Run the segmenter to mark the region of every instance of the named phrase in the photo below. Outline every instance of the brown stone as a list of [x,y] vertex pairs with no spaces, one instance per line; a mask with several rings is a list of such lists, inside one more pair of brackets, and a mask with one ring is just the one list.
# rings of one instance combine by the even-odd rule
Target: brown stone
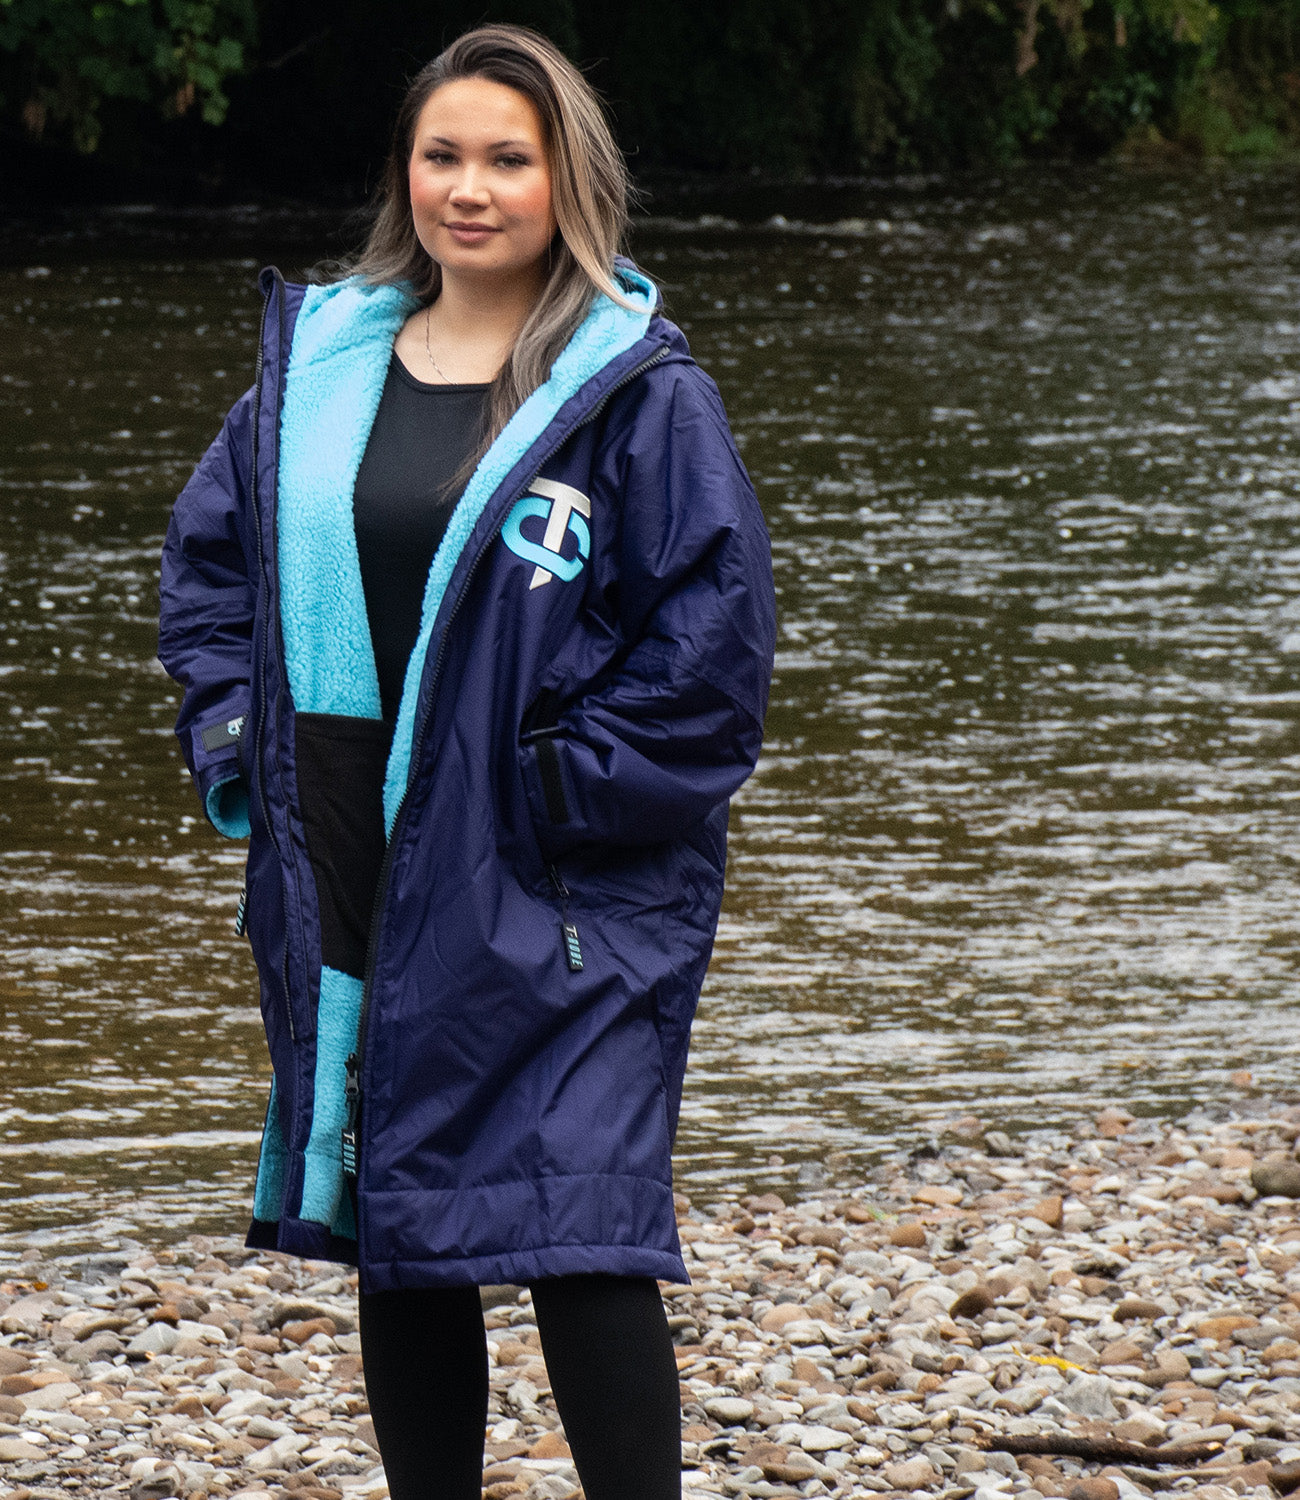
[[518,1476],[519,1464],[517,1460],[489,1464],[483,1471],[483,1482],[485,1486],[491,1484],[511,1480]]
[[38,1388],[38,1382],[29,1375],[20,1373],[0,1377],[0,1394],[8,1396],[16,1396],[28,1393]]
[[1227,1339],[1238,1329],[1257,1327],[1259,1320],[1253,1316],[1244,1314],[1229,1314],[1206,1319],[1196,1325],[1195,1331],[1198,1338],[1213,1340]]
[[846,1403],[846,1409],[849,1415],[866,1425],[876,1425],[879,1419],[875,1407],[868,1403],[855,1398],[850,1398]]
[[1099,1355],[1098,1362],[1100,1367],[1123,1365],[1141,1365],[1144,1359],[1144,1352],[1139,1345],[1130,1340],[1119,1340],[1106,1346]]
[[796,1238],[799,1245],[838,1249],[844,1238],[844,1231],[829,1225],[818,1225],[800,1231]]
[[[1114,1107],[1107,1107],[1095,1119],[1095,1124],[1099,1134],[1105,1138],[1116,1138],[1126,1133],[1128,1129],[1134,1122],[1134,1116],[1125,1110]],[[1101,1500],[1101,1497],[1090,1497],[1090,1500]]]
[[170,1407],[173,1413],[186,1416],[196,1420],[205,1420],[209,1414],[200,1397],[194,1394],[190,1394],[180,1398]]
[[239,1346],[252,1352],[270,1354],[279,1353],[282,1347],[280,1338],[272,1335],[246,1331],[240,1334],[238,1341]]
[[341,1381],[347,1381],[355,1379],[363,1371],[363,1362],[361,1354],[345,1354],[336,1359],[334,1363],[333,1372],[335,1379]]
[[[528,1444],[517,1440],[485,1444],[485,1453],[489,1458],[498,1463],[514,1458],[526,1456]],[[711,1429],[704,1427],[705,1438],[689,1438],[689,1428],[682,1436],[689,1441],[706,1441],[714,1435]]]
[[332,1318],[321,1317],[285,1323],[280,1331],[283,1339],[300,1346],[319,1333],[323,1333],[330,1337],[334,1336],[337,1331],[337,1326]]
[[805,1356],[800,1356],[792,1362],[792,1377],[807,1386],[813,1386],[825,1380],[825,1372],[811,1359]]
[[[1033,1459],[1019,1458],[1018,1463],[1023,1472],[1031,1474],[1033,1488],[1041,1495],[1049,1497],[1066,1497],[1073,1482],[1066,1478],[1056,1465],[1046,1458],[1038,1457]],[[1032,1461],[1035,1466],[1031,1471],[1026,1465]]]
[[373,1420],[368,1416],[358,1418],[354,1426],[353,1435],[378,1453],[378,1445]]
[[1300,1461],[1294,1460],[1289,1462],[1271,1466],[1268,1477],[1268,1482],[1279,1495],[1288,1495],[1300,1488]]
[[794,1450],[784,1464],[771,1464],[762,1466],[766,1478],[773,1482],[786,1484],[797,1485],[815,1477],[817,1470],[813,1460],[799,1450]]
[[888,1463],[881,1470],[882,1477],[892,1488],[902,1491],[910,1491],[924,1488],[933,1483],[937,1476],[933,1465],[924,1456]]
[[977,1284],[958,1296],[956,1300],[949,1309],[949,1317],[954,1320],[961,1318],[973,1318],[993,1307],[995,1302],[994,1292],[986,1284]]
[[1114,1318],[1120,1322],[1138,1319],[1148,1321],[1153,1321],[1168,1315],[1163,1307],[1153,1300],[1131,1297],[1121,1301],[1115,1309]]
[[1120,1489],[1117,1483],[1112,1479],[1099,1476],[1084,1476],[1074,1481],[1068,1492],[1068,1500],[1119,1500]]
[[697,1443],[712,1441],[717,1435],[711,1427],[698,1423],[685,1426],[682,1435],[684,1441]]
[[792,1322],[805,1321],[813,1316],[806,1307],[796,1303],[780,1303],[762,1315],[759,1327],[766,1332],[779,1332]]
[[530,1448],[527,1455],[529,1459],[556,1459],[572,1457],[572,1450],[562,1435],[554,1431],[547,1431]]
[[925,1228],[918,1222],[895,1224],[889,1231],[888,1240],[891,1245],[906,1248],[924,1248],[927,1242]]
[[1028,1455],[1016,1458],[1020,1470],[1034,1478],[1040,1475],[1054,1475],[1060,1478],[1060,1472],[1053,1461],[1047,1457],[1035,1455]]
[[756,1465],[764,1469],[766,1478],[768,1468],[788,1464],[790,1451],[786,1446],[765,1441],[759,1441],[744,1452],[745,1463]]
[[1185,1355],[1175,1349],[1166,1349],[1158,1352],[1155,1357],[1155,1368],[1147,1372],[1142,1378],[1147,1384],[1168,1387],[1171,1383],[1186,1382],[1191,1370],[1190,1362]]
[[1269,1484],[1273,1464],[1267,1459],[1250,1463],[1227,1466],[1221,1471],[1202,1470],[1208,1476],[1211,1472],[1222,1473],[1224,1482],[1229,1484],[1236,1490],[1239,1485],[1244,1489],[1250,1489]]
[[1053,1461],[1043,1456],[1025,1456],[1017,1459],[1020,1469],[1031,1477],[1033,1487],[1040,1495],[1054,1497],[1065,1497],[1068,1493],[1073,1481],[1066,1478]]
[[1252,1167],[1250,1175],[1251,1184],[1260,1195],[1265,1197],[1278,1196],[1300,1199],[1300,1165],[1288,1153],[1276,1152],[1266,1156]]
[[490,1484],[483,1491],[483,1500],[509,1500],[513,1497],[527,1494],[530,1486],[526,1481],[512,1479]]
[[752,1196],[743,1200],[743,1207],[752,1214],[766,1214],[784,1211],[786,1204],[776,1193],[771,1192],[760,1195]]
[[955,1187],[932,1184],[928,1184],[915,1189],[912,1194],[913,1201],[935,1207],[952,1207],[962,1202],[963,1193]]
[[0,1376],[24,1372],[31,1366],[31,1358],[20,1351],[8,1346],[0,1346]]
[[1053,1229],[1060,1228],[1063,1220],[1063,1198],[1059,1195],[1049,1195],[1027,1209],[1027,1216],[1036,1218]]

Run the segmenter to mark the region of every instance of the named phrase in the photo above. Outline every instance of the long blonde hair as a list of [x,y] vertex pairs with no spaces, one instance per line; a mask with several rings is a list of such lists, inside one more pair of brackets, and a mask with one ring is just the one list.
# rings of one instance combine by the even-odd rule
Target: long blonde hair
[[628,306],[614,278],[614,259],[625,239],[630,191],[629,177],[596,93],[579,71],[547,38],[525,27],[497,23],[476,28],[457,39],[413,78],[397,114],[390,150],[376,195],[375,216],[367,241],[357,256],[338,269],[376,283],[408,283],[424,305],[433,302],[441,288],[441,270],[416,237],[409,198],[408,171],[418,119],[429,97],[443,84],[459,79],[480,77],[511,87],[531,101],[541,118],[558,229],[549,251],[549,269],[543,289],[490,389],[481,442],[452,484],[461,484],[521,403],[548,378],[553,363],[581,323],[598,292]]

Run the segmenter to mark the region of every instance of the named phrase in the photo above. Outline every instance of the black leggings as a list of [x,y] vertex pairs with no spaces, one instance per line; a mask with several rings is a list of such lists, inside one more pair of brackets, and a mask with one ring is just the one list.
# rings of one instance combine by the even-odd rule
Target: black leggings
[[[661,1296],[653,1279],[579,1275],[539,1281],[532,1286],[533,1303],[550,1384],[587,1500],[680,1500],[680,1412],[676,1362]],[[485,1332],[477,1287],[457,1287],[364,1294],[358,1300],[365,1385],[392,1500],[480,1500],[489,1381]]]

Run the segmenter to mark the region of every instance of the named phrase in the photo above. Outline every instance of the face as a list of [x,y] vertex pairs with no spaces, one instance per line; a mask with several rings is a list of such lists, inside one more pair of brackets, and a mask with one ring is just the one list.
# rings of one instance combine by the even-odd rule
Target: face
[[531,101],[513,88],[481,77],[443,83],[427,100],[417,120],[409,169],[409,192],[414,228],[421,245],[447,276],[502,278],[544,276],[546,253],[556,230],[542,119]]

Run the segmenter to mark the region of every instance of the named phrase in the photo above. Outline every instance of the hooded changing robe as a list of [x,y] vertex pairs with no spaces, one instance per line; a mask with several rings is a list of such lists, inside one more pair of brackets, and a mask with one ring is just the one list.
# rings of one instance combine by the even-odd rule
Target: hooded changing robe
[[[304,289],[263,273],[266,306],[255,387],[237,404],[175,506],[163,555],[160,659],[185,690],[176,730],[209,819],[225,835],[250,837],[245,908],[274,1075],[258,1170],[250,1244],[359,1264],[363,1289],[510,1282],[588,1271],[686,1280],[676,1234],[669,1167],[691,1024],[722,900],[728,801],[758,758],[774,642],[774,601],[768,536],[716,393],[640,272],[619,268],[630,310],[600,296],[543,385],[515,413],[461,494],[431,569],[391,747],[380,714],[350,503],[397,330],[416,305],[404,288],[350,281]],[[341,875],[321,827],[372,819],[382,862],[366,954],[340,940]]]

